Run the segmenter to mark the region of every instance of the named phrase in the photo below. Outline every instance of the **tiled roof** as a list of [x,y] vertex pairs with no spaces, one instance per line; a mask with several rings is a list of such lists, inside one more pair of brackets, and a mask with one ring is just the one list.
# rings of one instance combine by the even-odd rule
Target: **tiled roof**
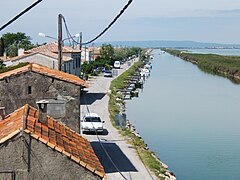
[[[55,42],[54,42],[44,45],[31,49],[27,51],[24,52],[26,53],[41,52],[46,52],[46,51],[50,52],[49,51],[53,53],[58,53],[58,44]],[[63,46],[62,48],[62,52],[65,53],[79,53],[82,52],[78,49],[75,49],[71,47],[67,46]]]
[[[29,53],[14,57],[6,59],[5,61],[13,61],[11,62],[15,61],[31,56],[35,55],[36,54],[40,54],[54,59],[58,59],[58,54],[48,51],[44,51],[42,52],[35,52]],[[71,57],[63,56],[62,55],[62,60],[65,61],[69,61],[73,59]]]
[[84,138],[80,135],[64,125],[59,122],[48,116],[47,117],[47,123],[45,124],[38,120],[39,115],[38,110],[26,104],[25,106],[17,110],[11,114],[7,116],[4,120],[0,121],[0,144],[5,142],[22,131],[30,135],[34,138],[40,141],[55,150],[67,156],[77,163],[100,177],[104,177],[105,173],[103,168],[99,160],[93,150],[89,142]]
[[69,82],[74,84],[83,86],[84,87],[88,87],[88,85],[85,81],[74,75],[70,74],[60,71],[52,69],[49,68],[38,64],[30,63],[29,64],[23,67],[19,68],[3,73],[0,74],[0,79],[1,79],[19,74],[30,71],[38,73],[44,75],[48,76],[64,81]]

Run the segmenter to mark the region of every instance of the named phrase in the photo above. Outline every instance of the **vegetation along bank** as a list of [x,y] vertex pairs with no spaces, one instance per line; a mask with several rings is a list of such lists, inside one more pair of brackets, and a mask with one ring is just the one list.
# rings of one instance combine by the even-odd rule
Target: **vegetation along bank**
[[169,49],[165,48],[167,49],[161,49],[175,56],[179,57],[184,60],[191,62],[197,65],[202,70],[209,73],[220,75],[226,77],[230,79],[234,82],[239,84],[240,82],[240,56],[227,56],[212,54],[194,54],[183,51],[173,49]]

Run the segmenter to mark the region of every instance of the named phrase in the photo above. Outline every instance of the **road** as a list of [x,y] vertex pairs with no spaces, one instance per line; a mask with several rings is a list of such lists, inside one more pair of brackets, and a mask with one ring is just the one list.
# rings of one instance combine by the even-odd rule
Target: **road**
[[[120,135],[116,129],[111,124],[109,116],[108,107],[109,95],[108,97],[110,83],[115,78],[109,78],[101,76],[91,78],[88,82],[90,86],[82,96],[81,103],[81,116],[88,112],[95,112],[105,121],[104,126],[104,132],[98,136],[94,134],[83,134],[84,137],[88,139],[91,143],[95,152],[99,158],[105,170],[107,177],[107,179],[114,180],[128,179],[129,180],[147,180],[156,179],[154,175],[150,173],[148,169],[144,165],[140,159],[136,151],[132,145],[128,143],[126,139]],[[119,76],[123,72],[128,68],[126,62],[118,71]],[[97,137],[102,143],[100,144]]]

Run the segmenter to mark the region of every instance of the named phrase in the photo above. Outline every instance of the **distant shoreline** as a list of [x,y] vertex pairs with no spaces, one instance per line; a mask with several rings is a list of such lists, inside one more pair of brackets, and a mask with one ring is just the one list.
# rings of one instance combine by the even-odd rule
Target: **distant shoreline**
[[240,84],[240,56],[226,56],[214,54],[205,54],[197,53],[199,54],[187,53],[187,52],[174,49],[170,49],[164,48],[163,50],[167,52],[172,55],[176,56],[186,61],[188,61],[192,63],[197,65],[200,69],[207,73],[216,74],[221,76],[226,77],[236,84]]

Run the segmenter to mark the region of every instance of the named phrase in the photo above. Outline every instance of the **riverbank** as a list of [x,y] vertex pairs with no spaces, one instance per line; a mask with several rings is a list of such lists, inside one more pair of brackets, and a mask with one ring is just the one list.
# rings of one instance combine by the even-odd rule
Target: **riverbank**
[[197,65],[202,70],[209,73],[214,74],[220,75],[228,78],[234,82],[239,84],[240,82],[240,57],[238,56],[227,56],[212,54],[195,54],[189,53],[186,51],[182,51],[173,49],[169,49],[165,48],[166,49],[162,49],[172,55],[179,57],[182,59],[190,62]]
[[121,134],[129,139],[129,143],[133,145],[137,152],[142,162],[160,179],[176,179],[173,173],[172,173],[168,170],[168,166],[161,162],[161,161],[155,154],[155,153],[150,150],[147,145],[142,138],[136,131],[134,127],[131,123],[127,122],[126,126],[124,127],[120,127],[120,126],[116,124],[116,114],[123,114],[125,111],[123,107],[125,106],[124,96],[121,92],[120,90],[126,87],[127,81],[130,77],[134,76],[135,73],[138,72],[138,68],[143,65],[143,63],[140,59],[139,61],[135,62],[131,67],[118,77],[111,82],[110,88],[111,92],[109,95],[110,96],[109,105],[110,118],[113,125],[113,126],[117,128]]

